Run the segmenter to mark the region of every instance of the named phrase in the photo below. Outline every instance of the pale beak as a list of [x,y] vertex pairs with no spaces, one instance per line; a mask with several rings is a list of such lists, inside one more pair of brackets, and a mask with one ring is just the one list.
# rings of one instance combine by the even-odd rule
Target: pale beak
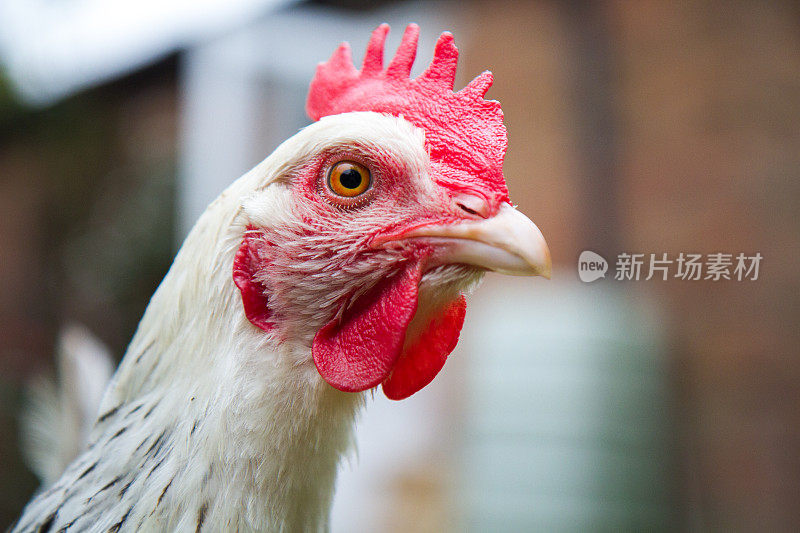
[[469,264],[504,274],[526,276],[542,276],[549,279],[552,267],[549,249],[541,232],[531,220],[509,204],[504,204],[495,216],[482,220],[467,220],[459,223],[423,226],[404,234],[403,238],[423,238],[438,245],[434,260],[439,264]]

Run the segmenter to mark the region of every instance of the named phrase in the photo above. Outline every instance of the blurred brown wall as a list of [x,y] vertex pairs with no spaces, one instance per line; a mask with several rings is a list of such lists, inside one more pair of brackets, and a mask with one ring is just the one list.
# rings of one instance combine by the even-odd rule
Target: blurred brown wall
[[[576,259],[582,248],[594,249],[613,261],[618,251],[649,253],[761,253],[764,257],[759,280],[746,282],[638,281],[619,285],[626,291],[644,291],[662,303],[667,315],[680,458],[676,479],[679,518],[688,530],[787,531],[800,529],[800,362],[797,321],[800,317],[800,285],[796,271],[800,250],[796,215],[800,190],[800,11],[793,2],[486,2],[474,3],[464,20],[472,21],[474,33],[466,58],[471,74],[489,66],[497,79],[489,94],[503,103],[510,143],[505,169],[513,199],[543,228],[556,263],[556,276],[576,279]],[[612,113],[606,118],[587,108],[587,99]],[[594,224],[615,231],[617,239],[606,239]]]
[[13,95],[0,90],[0,319],[0,519],[0,530],[12,523],[38,484],[21,460],[19,445],[18,415],[23,409],[25,384],[37,374],[52,374],[56,335],[68,320],[82,323],[121,356],[153,292],[171,262],[173,251],[174,189],[177,148],[177,101],[176,64],[173,58],[104,87],[97,88],[43,109],[29,108],[14,100]]
[[680,394],[686,501],[695,523],[715,530],[788,531],[800,528],[800,361],[796,323],[800,315],[800,282],[795,271],[800,253],[796,212],[800,195],[800,13],[792,2],[733,2],[673,3],[610,4],[611,31],[617,36],[621,68],[618,106],[621,125],[620,179],[624,182],[623,216],[626,223],[626,240],[633,250],[761,253],[764,257],[759,281],[693,284],[678,281],[653,287],[670,308],[675,346],[676,391]]

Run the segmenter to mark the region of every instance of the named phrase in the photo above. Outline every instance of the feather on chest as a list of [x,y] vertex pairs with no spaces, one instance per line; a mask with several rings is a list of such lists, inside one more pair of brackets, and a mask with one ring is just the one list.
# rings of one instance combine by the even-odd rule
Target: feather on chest
[[[250,358],[240,354],[243,365],[207,373],[216,378],[205,383],[185,379],[162,384],[155,382],[145,394],[111,406],[100,415],[88,449],[74,462],[54,485],[44,491],[29,505],[14,531],[29,531],[50,523],[52,531],[211,531],[224,530],[237,531],[325,530],[338,459],[350,449],[353,420],[363,401],[362,395],[346,394],[329,387],[309,368],[307,373],[295,366],[283,369],[276,359],[261,353]],[[284,380],[259,380],[264,364],[273,374],[287,372]],[[138,360],[144,366],[159,355],[153,347]],[[281,360],[291,360],[291,355],[281,354]]]

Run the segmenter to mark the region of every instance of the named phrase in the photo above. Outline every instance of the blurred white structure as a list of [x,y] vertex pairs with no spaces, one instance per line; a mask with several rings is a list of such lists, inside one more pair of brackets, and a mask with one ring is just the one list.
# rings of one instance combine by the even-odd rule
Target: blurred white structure
[[554,282],[492,276],[471,300],[460,348],[469,381],[464,384],[464,426],[457,492],[465,528],[470,531],[674,531],[670,500],[672,485],[670,414],[659,317],[653,312],[651,302],[634,300],[612,283],[563,282],[576,274],[556,270]]
[[0,58],[21,96],[31,103],[47,104],[82,89],[108,81],[142,67],[175,50],[191,46],[232,28],[238,27],[259,14],[293,2],[285,0],[4,0],[0,4]]

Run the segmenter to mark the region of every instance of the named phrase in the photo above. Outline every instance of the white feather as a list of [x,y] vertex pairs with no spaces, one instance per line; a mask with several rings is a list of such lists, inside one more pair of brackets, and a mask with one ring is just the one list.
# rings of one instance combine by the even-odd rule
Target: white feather
[[[297,306],[284,316],[283,339],[254,327],[244,316],[240,297],[231,279],[233,259],[249,224],[289,233],[301,223],[288,193],[287,181],[298,168],[325,150],[357,146],[397,159],[416,180],[422,196],[436,188],[427,173],[428,160],[422,131],[400,118],[366,112],[329,116],[301,131],[220,195],[199,219],[152,299],[101,406],[101,416],[91,434],[91,446],[74,461],[55,484],[28,505],[16,531],[24,531],[57,512],[52,524],[58,527],[71,523],[78,530],[193,531],[205,523],[210,531],[326,531],[337,466],[351,447],[353,421],[364,400],[362,394],[342,393],[321,380],[309,351],[312,337],[356,287],[372,284],[386,275],[385,269],[359,272],[354,264],[320,274],[312,271],[322,263],[309,251],[284,267],[310,273],[298,287],[283,287],[281,297]],[[338,244],[325,237],[318,241],[344,256],[353,243]]]
[[28,387],[26,393],[26,407],[23,411],[21,421],[21,448],[27,464],[41,480],[43,486],[47,486],[57,479],[66,467],[88,443],[89,432],[97,417],[99,406],[113,371],[113,361],[109,349],[83,326],[71,323],[61,331],[56,353],[57,371],[57,380],[42,376],[36,377]]

